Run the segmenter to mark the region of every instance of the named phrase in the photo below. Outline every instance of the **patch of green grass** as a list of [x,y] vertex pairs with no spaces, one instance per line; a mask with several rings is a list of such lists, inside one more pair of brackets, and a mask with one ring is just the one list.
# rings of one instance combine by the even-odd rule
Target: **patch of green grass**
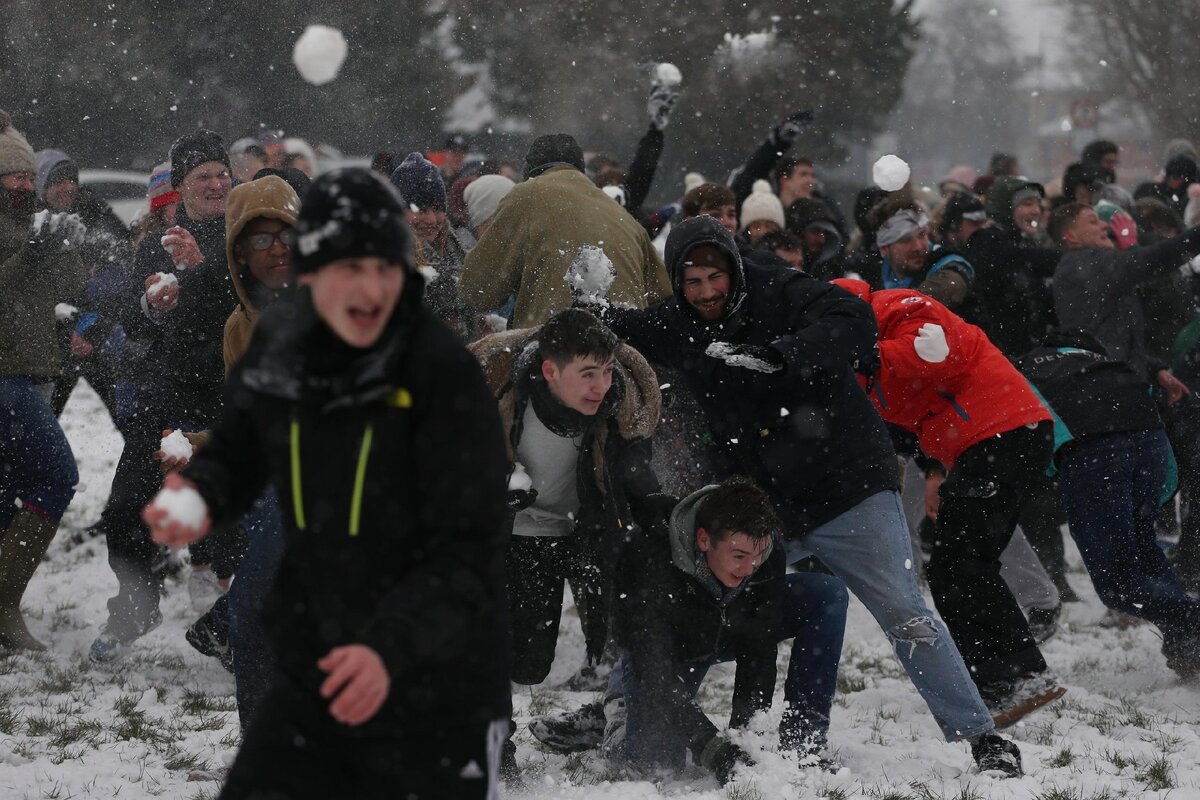
[[840,672],[837,678],[836,690],[838,695],[850,694],[863,691],[868,687],[868,682],[865,677],[858,675],[851,675]]
[[1128,767],[1133,766],[1136,762],[1133,757],[1114,750],[1105,750],[1102,754],[1103,758],[1113,765],[1114,768],[1121,771]]
[[50,734],[55,728],[55,723],[52,717],[38,715],[27,718],[26,723],[26,732],[28,736],[45,736]]
[[237,710],[236,701],[233,697],[222,695],[212,695],[200,690],[185,690],[180,706],[183,713],[191,715],[201,715],[211,712],[232,712]]
[[1136,774],[1136,778],[1144,783],[1147,789],[1154,791],[1161,791],[1175,788],[1175,775],[1171,764],[1165,756],[1160,756],[1145,764]]
[[201,758],[199,754],[180,751],[166,759],[163,766],[168,770],[173,771],[189,771],[207,770],[209,767],[209,762],[205,759]]
[[77,670],[60,670],[51,666],[35,683],[36,690],[49,695],[70,693],[78,684],[81,677]]
[[52,747],[64,748],[70,745],[82,742],[86,742],[94,747],[99,743],[103,735],[104,727],[98,720],[81,720],[60,722],[49,742]]
[[1055,768],[1064,768],[1070,766],[1075,760],[1075,755],[1070,746],[1065,746],[1046,762],[1047,766]]

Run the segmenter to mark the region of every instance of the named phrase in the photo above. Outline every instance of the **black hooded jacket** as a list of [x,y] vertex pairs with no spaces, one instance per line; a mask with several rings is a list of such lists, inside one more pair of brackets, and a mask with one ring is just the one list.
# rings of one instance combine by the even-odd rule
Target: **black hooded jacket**
[[984,330],[990,340],[1010,359],[1016,359],[1034,347],[1055,324],[1053,297],[1047,283],[1053,274],[1061,254],[1055,249],[1035,246],[1024,238],[1014,224],[1008,226],[992,225],[975,232],[966,243],[964,253],[975,268],[974,303],[970,312],[963,316]]
[[509,715],[508,632],[503,575],[506,455],[496,404],[477,363],[455,335],[420,302],[421,281],[414,273],[380,343],[365,352],[345,345],[316,317],[307,290],[276,302],[263,313],[247,353],[230,376],[224,417],[183,475],[196,483],[217,526],[240,518],[269,483],[278,491],[288,548],[263,613],[285,676],[317,700],[321,674],[315,662],[335,647],[355,643],[370,646],[383,658],[393,682],[381,714],[348,735],[402,727],[416,731],[434,718],[442,725],[491,721]]
[[1146,379],[1127,363],[1109,358],[1102,344],[1086,331],[1057,331],[1048,336],[1044,344],[1033,349],[1018,362],[1018,367],[1048,402],[1076,440],[1099,434],[1159,428],[1164,427]]
[[[842,289],[794,270],[744,266],[731,235],[713,217],[700,216],[685,221],[673,230],[667,242],[666,259],[675,297],[644,310],[613,310],[609,325],[653,363],[679,368],[703,411],[716,442],[729,458],[726,470],[750,475],[771,494],[790,536],[797,537],[845,512],[877,492],[897,489],[897,463],[887,430],[854,376],[853,364],[873,357],[877,327],[870,307]],[[681,295],[682,265],[691,249],[703,244],[715,245],[726,254],[734,272],[726,315],[717,322],[703,322]],[[771,347],[779,353],[786,369],[773,375],[729,365],[704,353],[712,342]]]

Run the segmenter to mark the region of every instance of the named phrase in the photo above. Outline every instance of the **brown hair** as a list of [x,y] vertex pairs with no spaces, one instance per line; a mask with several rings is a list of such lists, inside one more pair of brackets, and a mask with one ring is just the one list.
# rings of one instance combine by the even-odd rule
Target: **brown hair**
[[735,205],[735,196],[732,190],[721,184],[709,182],[698,185],[691,190],[685,195],[682,205],[682,210],[685,217],[694,217],[709,209]]
[[1080,214],[1091,207],[1077,202],[1069,202],[1059,207],[1052,212],[1048,224],[1048,234],[1056,243],[1063,244],[1066,231],[1073,226]]

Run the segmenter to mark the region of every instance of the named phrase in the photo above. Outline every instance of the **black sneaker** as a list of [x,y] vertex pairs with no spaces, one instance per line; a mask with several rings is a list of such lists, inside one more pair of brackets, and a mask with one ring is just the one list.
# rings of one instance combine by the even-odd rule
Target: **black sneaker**
[[1178,675],[1182,680],[1189,681],[1200,676],[1200,640],[1193,636],[1166,635],[1163,640],[1162,651],[1168,667]]
[[201,617],[186,630],[185,637],[188,643],[201,654],[218,659],[223,667],[229,672],[233,673],[233,652],[228,639],[228,631],[219,630],[212,622],[209,613]]
[[971,750],[979,773],[997,773],[1005,777],[1021,777],[1023,773],[1020,752],[1016,744],[994,733],[988,732],[974,738],[971,742]]
[[1045,672],[981,688],[981,694],[993,718],[993,722],[998,730],[1011,726],[1028,714],[1056,700],[1066,693],[1067,689],[1059,684],[1051,674]]
[[597,748],[603,742],[606,720],[603,702],[594,702],[583,705],[575,711],[537,718],[530,723],[530,731],[536,739],[557,752],[570,753]]

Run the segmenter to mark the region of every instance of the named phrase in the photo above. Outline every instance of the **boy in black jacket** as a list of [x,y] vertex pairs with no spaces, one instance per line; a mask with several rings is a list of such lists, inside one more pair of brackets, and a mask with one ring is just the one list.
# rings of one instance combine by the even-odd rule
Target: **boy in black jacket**
[[842,644],[848,595],[840,580],[816,573],[785,574],[784,552],[775,543],[779,525],[767,494],[744,478],[736,477],[698,491],[677,504],[664,497],[656,515],[657,523],[625,551],[617,573],[614,606],[615,630],[633,673],[626,686],[627,723],[623,755],[631,765],[643,769],[683,767],[684,747],[691,750],[694,761],[714,771],[722,783],[727,782],[735,765],[752,763],[744,751],[721,734],[697,704],[696,693],[710,665],[735,659],[737,668],[730,726],[745,727],[754,713],[770,708],[775,684],[777,642],[795,637],[784,693],[786,704],[780,728],[781,749],[817,754],[825,742]]
[[421,303],[422,280],[412,264],[412,241],[395,191],[366,170],[348,169],[322,175],[307,193],[297,221],[294,266],[303,288],[295,298],[281,299],[263,314],[247,353],[230,377],[225,416],[187,469],[172,477],[143,514],[157,541],[177,546],[196,540],[210,526],[239,518],[270,482],[279,493],[289,545],[264,612],[279,658],[280,675],[252,720],[221,797],[485,797],[494,792],[498,759],[510,712],[503,585],[504,446],[494,401],[471,354]]

